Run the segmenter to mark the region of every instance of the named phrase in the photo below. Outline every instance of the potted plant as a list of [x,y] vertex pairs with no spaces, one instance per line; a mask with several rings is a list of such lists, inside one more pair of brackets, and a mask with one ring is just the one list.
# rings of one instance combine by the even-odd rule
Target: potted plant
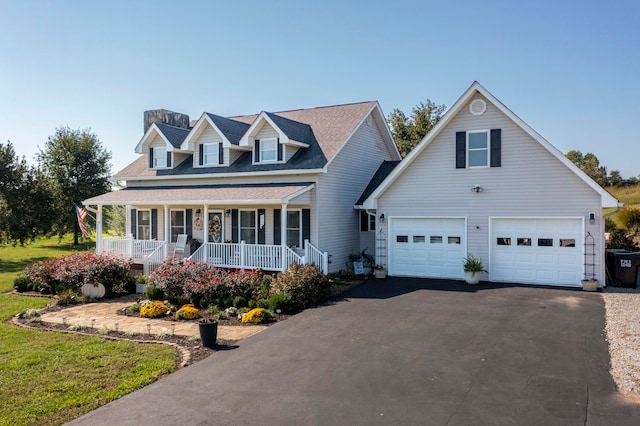
[[483,267],[482,259],[476,257],[472,255],[470,255],[463,259],[463,268],[465,277],[465,281],[469,284],[474,285],[479,283],[481,272],[486,272]]
[[218,322],[214,319],[207,318],[199,320],[199,331],[203,347],[215,348],[216,344]]
[[386,278],[387,274],[387,272],[383,265],[375,265],[373,271],[375,278]]

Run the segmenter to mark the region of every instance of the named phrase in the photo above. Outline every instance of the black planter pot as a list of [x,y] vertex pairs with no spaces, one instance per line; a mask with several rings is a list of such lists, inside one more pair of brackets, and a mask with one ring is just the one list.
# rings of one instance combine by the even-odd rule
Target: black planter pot
[[199,322],[199,331],[203,347],[216,348],[217,331],[218,325],[217,321],[214,322]]

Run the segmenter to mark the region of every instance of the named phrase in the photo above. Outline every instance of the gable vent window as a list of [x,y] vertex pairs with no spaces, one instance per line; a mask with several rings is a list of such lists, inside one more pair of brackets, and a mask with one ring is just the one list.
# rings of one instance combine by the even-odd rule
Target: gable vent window
[[477,116],[482,115],[486,110],[486,103],[484,100],[480,99],[474,99],[469,105],[469,110],[472,115]]

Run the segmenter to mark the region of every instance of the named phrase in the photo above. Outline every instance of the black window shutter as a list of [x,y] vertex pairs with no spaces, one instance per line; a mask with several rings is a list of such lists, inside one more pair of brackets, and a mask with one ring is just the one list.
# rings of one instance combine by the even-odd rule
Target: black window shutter
[[360,231],[363,232],[367,232],[368,230],[368,220],[369,220],[367,212],[365,210],[361,210],[360,215]]
[[218,150],[218,164],[220,165],[224,164],[224,155],[223,144],[221,143],[219,143]]
[[466,132],[456,132],[456,168],[466,168]]
[[281,210],[279,209],[274,209],[274,222],[273,226],[274,230],[274,245],[280,245],[281,243]]
[[491,146],[490,161],[490,167],[501,167],[501,129],[492,129],[490,132],[490,142]]
[[[258,209],[257,213],[258,215],[257,219],[258,231],[258,244],[265,244],[266,233],[266,229],[265,222],[263,221],[261,222],[260,218],[265,216],[265,209]],[[262,226],[259,225],[262,223]]]
[[254,162],[260,162],[260,140],[258,139],[257,138],[254,142]]
[[278,137],[277,142],[277,157],[278,161],[283,161],[283,147],[281,143],[280,145],[279,139]]
[[199,144],[199,165],[202,166],[204,165],[204,146],[203,144]]
[[154,150],[153,148],[149,148],[149,168],[153,168],[154,164],[153,163],[153,159],[154,153],[153,155]]
[[191,239],[192,237],[192,209],[186,209],[185,220],[185,233],[186,233],[188,237],[186,238]]
[[302,237],[303,243],[304,245],[304,240],[310,240],[310,234],[311,218],[310,209],[302,209]]
[[239,236],[238,209],[232,209],[231,213],[232,225],[232,243],[238,243],[239,241]]
[[168,151],[167,152],[167,167],[172,167],[171,161],[172,157],[172,153]]
[[152,209],[151,212],[151,238],[155,240],[156,239],[158,238],[157,227],[157,209]]
[[135,237],[133,238],[137,238],[137,210],[135,209],[131,209],[131,234]]

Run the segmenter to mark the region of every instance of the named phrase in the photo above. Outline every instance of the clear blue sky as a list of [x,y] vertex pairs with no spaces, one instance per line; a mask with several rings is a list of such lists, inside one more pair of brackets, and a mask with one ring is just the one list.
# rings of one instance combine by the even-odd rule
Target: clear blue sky
[[386,115],[396,107],[408,113],[414,105],[427,99],[450,106],[475,79],[564,153],[573,149],[594,153],[609,170],[619,169],[624,177],[640,174],[640,140],[637,123],[640,116],[640,4],[637,0],[615,1],[438,1],[320,1],[307,4],[301,1],[52,1],[0,0],[0,142],[12,141],[18,152],[30,161],[57,127],[91,128],[111,153],[114,173],[136,158],[133,149],[142,136],[143,110],[164,108],[189,114],[195,120],[205,111],[222,115],[246,114],[378,99]]

